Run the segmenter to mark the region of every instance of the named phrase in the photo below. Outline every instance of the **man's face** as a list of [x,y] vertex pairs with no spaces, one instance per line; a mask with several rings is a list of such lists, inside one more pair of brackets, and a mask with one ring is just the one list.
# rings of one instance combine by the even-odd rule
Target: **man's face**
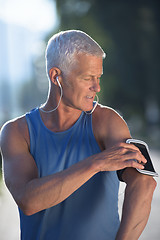
[[63,101],[67,106],[84,111],[90,111],[93,107],[93,101],[95,97],[96,93],[100,91],[100,87],[99,82],[100,82],[100,78],[103,72],[103,59],[95,56],[89,56],[85,54],[81,54],[81,55],[76,56],[76,63],[75,65],[66,77],[63,78],[62,86],[63,88]]

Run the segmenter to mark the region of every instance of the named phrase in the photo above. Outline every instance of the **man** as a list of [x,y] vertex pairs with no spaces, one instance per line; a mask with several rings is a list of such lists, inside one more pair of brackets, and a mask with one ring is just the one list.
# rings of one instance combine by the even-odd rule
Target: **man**
[[[142,169],[146,160],[134,145],[125,143],[126,139],[131,138],[127,125],[121,117],[112,109],[93,102],[96,95],[100,90],[100,78],[103,72],[102,63],[105,55],[102,49],[93,39],[83,32],[74,30],[57,33],[51,38],[46,49],[46,64],[49,81],[49,93],[46,103],[23,116],[7,123],[3,128],[1,135],[1,145],[4,162],[4,175],[6,184],[19,208],[21,225],[21,239],[30,240],[34,239],[53,240],[105,240],[130,240],[139,238],[147,222],[150,212],[152,197],[156,184],[152,177],[143,175],[137,172],[136,168]],[[118,190],[119,182],[115,171],[125,169],[120,176],[126,184],[125,196],[121,222],[118,215]]]

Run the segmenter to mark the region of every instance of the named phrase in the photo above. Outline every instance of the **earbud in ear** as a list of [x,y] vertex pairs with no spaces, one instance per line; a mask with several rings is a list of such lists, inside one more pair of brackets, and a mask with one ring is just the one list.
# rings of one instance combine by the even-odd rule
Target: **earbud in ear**
[[60,88],[61,86],[61,85],[58,79],[58,75],[56,78],[56,79],[59,86]]

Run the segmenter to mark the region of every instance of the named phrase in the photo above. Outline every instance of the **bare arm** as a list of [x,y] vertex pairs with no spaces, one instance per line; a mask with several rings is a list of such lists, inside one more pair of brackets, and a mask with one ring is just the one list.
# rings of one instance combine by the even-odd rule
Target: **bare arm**
[[[99,171],[111,171],[127,167],[143,167],[134,161],[130,161],[130,159],[135,157],[136,153],[135,148],[124,143],[110,148],[100,153],[94,155],[76,164],[65,170],[55,174],[41,178],[38,178],[37,168],[34,160],[30,153],[26,139],[23,133],[27,123],[22,123],[25,119],[20,119],[6,125],[3,129],[1,135],[1,143],[4,166],[4,175],[6,184],[18,205],[26,215],[30,215],[55,205],[61,202],[69,196],[86,182]],[[141,161],[141,156],[139,156],[139,161]],[[114,165],[113,163],[113,159],[115,159]]]
[[18,205],[22,210],[25,214],[30,215],[35,213],[41,210],[48,208],[57,204],[61,202],[74,192],[78,188],[94,175],[96,170],[94,166],[94,162],[90,159],[86,159],[86,161],[81,162],[61,172],[48,176],[42,178],[38,178],[38,174],[37,167],[33,158],[29,151],[28,145],[24,136],[21,132],[21,127],[19,127],[23,121],[19,120],[8,124],[2,129],[1,136],[1,145],[3,158],[4,176],[6,184]]
[[[121,222],[119,230],[117,234],[116,240],[137,240],[141,234],[147,223],[149,216],[151,207],[151,203],[154,190],[156,186],[156,182],[153,177],[144,175],[140,173],[132,167],[133,168],[127,168],[124,172],[122,176],[123,179],[126,183],[125,196],[123,205],[122,216]],[[110,127],[106,135],[107,137],[104,136],[104,143],[106,150],[108,147],[108,145],[113,145],[119,142],[125,142],[126,139],[131,137],[127,126],[123,119],[117,114],[114,111],[110,110],[110,117],[108,121]],[[137,151],[134,157],[130,155],[131,159],[129,160],[134,159],[138,160],[143,162],[144,157],[140,160],[141,152]],[[124,146],[122,154],[126,155],[125,150],[127,146],[123,145]],[[135,152],[137,150],[139,149],[135,148]],[[120,159],[121,158],[121,154],[119,154]],[[115,160],[113,158],[113,163]]]
[[137,240],[141,234],[147,223],[149,216],[151,207],[151,203],[154,190],[156,186],[156,182],[151,176],[147,176],[139,173],[139,172],[132,168],[129,168],[125,170],[123,174],[123,178],[127,185],[126,187],[123,207],[121,224],[118,232],[116,240]]

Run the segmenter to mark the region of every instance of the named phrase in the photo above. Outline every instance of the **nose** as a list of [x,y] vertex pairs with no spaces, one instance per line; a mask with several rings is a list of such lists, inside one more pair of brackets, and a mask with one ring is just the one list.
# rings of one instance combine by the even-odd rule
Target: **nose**
[[92,85],[90,89],[95,92],[100,92],[101,88],[100,87],[100,80],[99,79],[95,79],[94,81],[93,79]]

